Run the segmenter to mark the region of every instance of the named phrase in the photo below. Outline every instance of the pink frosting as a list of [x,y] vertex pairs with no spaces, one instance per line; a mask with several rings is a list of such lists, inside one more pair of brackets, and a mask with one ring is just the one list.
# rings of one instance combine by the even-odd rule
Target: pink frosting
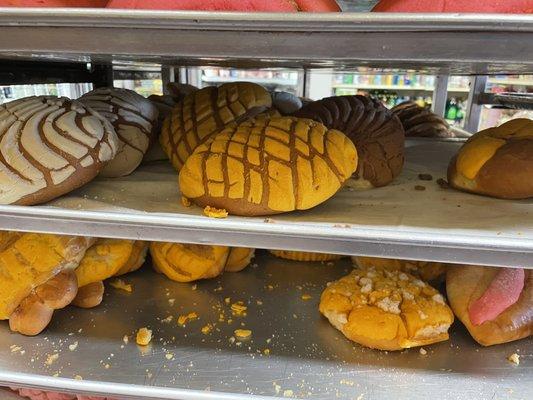
[[507,268],[501,268],[481,297],[470,304],[469,313],[470,320],[474,326],[480,325],[487,321],[492,321],[508,308],[517,302],[523,290],[525,283],[525,273],[523,269]]

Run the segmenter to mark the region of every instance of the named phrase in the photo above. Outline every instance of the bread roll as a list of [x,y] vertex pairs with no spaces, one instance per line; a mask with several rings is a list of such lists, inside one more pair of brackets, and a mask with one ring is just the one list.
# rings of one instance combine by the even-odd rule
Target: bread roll
[[112,88],[98,88],[82,96],[79,101],[97,111],[111,122],[119,138],[119,147],[116,155],[104,168],[101,172],[101,176],[112,177],[118,177],[128,175],[138,167],[147,151],[154,136],[157,122],[158,110],[149,100],[131,90]]
[[447,295],[451,306],[455,314],[466,327],[474,339],[483,346],[488,346],[512,341],[528,337],[533,334],[533,273],[527,269],[509,269],[464,265],[466,266],[451,266],[448,270],[446,278]]
[[369,257],[353,256],[352,261],[356,266],[366,268],[373,267],[390,270],[397,270],[409,273],[425,281],[439,281],[444,278],[448,264],[437,262],[418,261]]
[[402,171],[404,160],[404,132],[400,120],[389,110],[377,100],[367,96],[356,95],[352,96],[340,96],[325,98],[307,105],[294,114],[297,117],[310,118],[320,122],[330,129],[335,129],[344,133],[354,142],[359,158],[359,164],[354,176],[358,186],[362,188],[379,187],[389,184]]
[[112,125],[99,114],[76,101],[48,96],[22,98],[0,106],[0,204],[34,205],[48,201],[76,189],[93,179],[110,159],[115,156],[118,146],[118,140]]
[[269,250],[274,256],[285,259],[297,261],[307,261],[311,262],[318,261],[331,261],[340,259],[344,256],[340,255],[323,253],[303,252],[295,251],[277,250]]
[[290,117],[267,119],[257,119],[229,127],[196,149],[192,156],[188,159],[180,173],[179,180],[180,188],[183,195],[202,207],[209,206],[226,210],[231,214],[248,216],[276,214],[296,210],[303,210],[311,208],[325,201],[336,193],[345,181],[350,177],[357,167],[357,153],[354,145],[344,134],[335,130],[328,130],[324,125],[310,120]]
[[400,119],[404,129],[406,137],[432,137],[447,138],[455,136],[449,128],[449,125],[444,118],[439,116],[428,109],[419,106],[414,102],[408,101],[397,105],[390,110]]
[[191,282],[196,280],[213,278],[221,274],[225,271],[234,272],[238,272],[248,266],[254,254],[254,249],[244,248],[233,248],[222,246],[187,244],[159,242],[151,242],[150,248],[154,269],[158,272],[165,274],[169,279],[180,282]]
[[0,291],[0,320],[8,319],[24,298],[30,295],[35,288],[44,284],[60,272],[66,270],[72,270],[77,267],[84,254],[93,242],[92,238],[33,233],[1,232],[0,239]]
[[224,84],[219,87],[207,87],[189,94],[174,109],[170,117],[165,120],[160,138],[161,145],[176,169],[180,171],[187,159],[197,147],[210,137],[218,133],[231,123],[238,122],[251,118],[269,109],[272,105],[272,99],[270,93],[261,86],[255,84],[242,82]]
[[521,199],[533,197],[533,121],[528,119],[515,119],[495,128],[486,129],[475,134],[463,145],[456,156],[451,160],[448,170],[448,180],[452,187],[468,192],[506,199]]
[[367,347],[384,350],[399,350],[448,340],[448,330],[453,321],[453,314],[438,291],[411,275],[397,270],[390,271],[377,268],[362,268],[355,270],[348,275],[330,284],[322,293],[319,310],[327,319],[349,339]]

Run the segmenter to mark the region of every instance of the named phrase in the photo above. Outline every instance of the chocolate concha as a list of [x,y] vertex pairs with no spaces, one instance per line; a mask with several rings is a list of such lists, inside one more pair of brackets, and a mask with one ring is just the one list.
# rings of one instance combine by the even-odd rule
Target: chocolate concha
[[48,96],[26,98],[0,105],[0,204],[34,205],[51,200],[75,189],[92,180],[115,155],[118,148],[118,138],[111,124],[101,115],[78,101]]
[[239,124],[233,124],[197,148],[186,162],[179,176],[180,189],[183,195],[202,207],[208,206],[225,209],[231,214],[248,216],[259,215],[269,215],[292,211],[309,209],[325,201],[336,193],[341,186],[353,173],[357,167],[357,152],[354,145],[342,132],[328,129],[322,124],[313,120],[290,117],[258,118]]
[[425,108],[418,105],[414,102],[409,101],[400,104],[392,108],[391,111],[398,116],[405,130],[405,136],[410,137],[442,137],[440,138],[454,137],[454,135],[445,119]]
[[100,174],[107,177],[118,177],[128,175],[138,167],[148,149],[156,130],[158,111],[151,101],[131,90],[114,88],[98,88],[82,96],[79,101],[103,115],[114,127],[119,139],[119,149],[115,157],[103,169]]
[[160,138],[162,147],[176,169],[180,171],[185,162],[197,147],[211,136],[218,133],[231,123],[244,121],[268,110],[272,105],[272,99],[270,93],[260,85],[244,82],[222,84],[220,87],[207,87],[190,93],[175,107],[171,115],[164,122]]
[[361,188],[380,187],[388,184],[402,171],[404,160],[404,131],[400,121],[395,115],[377,100],[366,96],[354,95],[352,96],[338,96],[325,98],[308,104],[293,115],[297,117],[310,118],[324,124],[327,128],[341,131],[353,141],[357,149],[359,160],[358,168],[353,177]]

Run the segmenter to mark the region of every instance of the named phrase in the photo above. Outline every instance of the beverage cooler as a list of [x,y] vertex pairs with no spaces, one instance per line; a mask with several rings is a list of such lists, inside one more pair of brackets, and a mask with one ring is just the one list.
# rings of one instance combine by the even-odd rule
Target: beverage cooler
[[[517,160],[502,158],[498,168],[521,177],[531,173],[533,126],[527,121],[533,102],[527,88],[533,74],[533,16],[508,14],[246,13],[121,10],[0,8],[0,86],[5,88],[0,104],[0,254],[0,380],[0,399],[22,398],[9,387],[120,399],[228,400],[286,398],[309,399],[533,399],[533,301],[529,270],[533,268],[533,208],[530,179],[512,194],[517,180],[502,173],[503,196],[492,182],[485,191],[472,184],[474,175],[509,141],[523,139]],[[400,142],[378,142],[355,144],[328,122],[343,120],[341,105],[317,122],[311,116],[316,99],[386,89],[412,85],[422,91],[408,94],[409,100],[424,100],[420,111],[450,135],[402,135]],[[375,107],[392,122],[409,132],[389,95],[378,92],[376,101],[362,95],[349,105],[367,119]],[[140,101],[122,92],[114,107],[99,104],[108,100],[111,86],[136,90],[159,107],[160,119],[146,117]],[[145,143],[135,167],[117,174],[110,155]],[[181,148],[174,131],[197,132],[211,123],[220,129],[214,138]],[[520,307],[522,314],[513,317],[521,340],[491,341],[500,331],[512,329],[495,319]],[[493,328],[475,333],[486,322],[466,323],[490,291]],[[134,113],[135,130],[150,129],[153,137],[132,145],[126,135],[129,111]],[[71,258],[69,267],[43,278],[39,268],[56,257]],[[367,153],[375,146],[391,176],[383,181]],[[478,130],[508,121],[514,128],[477,139]],[[19,305],[4,313],[21,284],[29,286]],[[121,255],[129,264],[106,275],[102,270]],[[484,277],[472,285],[470,273],[505,276],[500,283]],[[367,168],[368,176],[356,178],[356,163]],[[506,83],[522,91],[491,90]],[[482,116],[488,106],[505,114]],[[451,296],[467,304],[458,312]],[[453,174],[466,165],[463,178],[454,180]],[[256,85],[235,89],[235,85],[241,80]],[[61,275],[70,285],[49,282]],[[53,96],[81,97],[78,103]],[[413,318],[423,327],[413,335]],[[423,276],[435,267],[439,277]],[[66,292],[73,294],[66,304],[60,304]],[[45,171],[40,156],[53,166]],[[97,291],[95,307],[86,307]],[[379,267],[395,262],[399,269]],[[26,284],[29,275],[42,280]],[[39,107],[54,109],[41,116]]]

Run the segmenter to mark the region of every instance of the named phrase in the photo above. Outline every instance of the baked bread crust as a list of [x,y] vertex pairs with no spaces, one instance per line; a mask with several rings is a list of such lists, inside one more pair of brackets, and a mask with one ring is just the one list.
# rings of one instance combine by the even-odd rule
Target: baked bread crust
[[509,307],[494,319],[476,326],[470,321],[469,310],[471,304],[482,296],[498,272],[500,268],[464,265],[465,266],[450,266],[446,276],[446,285],[449,302],[455,314],[468,330],[474,339],[483,346],[488,346],[517,340],[531,336],[533,332],[533,274],[531,270],[525,269],[524,287],[518,301]]
[[107,162],[115,156],[118,146],[118,138],[112,126],[104,117],[77,101],[48,96],[22,98],[0,106],[0,204],[32,205],[46,202],[71,191],[90,181],[97,175]]
[[223,246],[204,245],[158,242],[152,242],[150,245],[150,251],[152,258],[154,268],[157,272],[165,274],[169,279],[180,282],[190,282],[202,279],[208,279],[213,278],[221,274],[225,271],[232,272],[237,272],[242,270],[249,265],[255,253],[255,249],[247,248],[234,248]]
[[272,99],[270,93],[260,85],[244,82],[222,84],[220,87],[207,87],[188,94],[183,101],[179,102],[173,110],[171,116],[164,121],[160,139],[161,146],[169,158],[176,170],[180,171],[188,158],[197,147],[212,136],[218,133],[230,124],[246,120],[270,109],[272,105]]
[[362,188],[385,186],[401,173],[404,162],[404,148],[405,134],[400,120],[389,110],[377,100],[366,96],[354,95],[329,97],[306,105],[293,115],[297,117],[313,119],[324,124],[327,128],[341,131],[353,141],[357,149],[359,160],[358,167],[353,177]]
[[21,302],[33,292],[39,286],[45,284],[57,274],[66,270],[72,270],[78,266],[87,249],[93,244],[93,238],[46,234],[10,232],[0,232],[0,278],[0,320],[8,319]]
[[307,252],[294,251],[280,250],[270,250],[268,251],[277,257],[290,260],[299,261],[315,262],[322,261],[329,261],[338,260],[345,256],[334,254],[319,253]]
[[209,206],[227,210],[230,214],[247,216],[268,215],[311,208],[325,201],[336,193],[357,168],[357,152],[352,142],[341,132],[328,129],[320,123],[311,120],[291,117],[259,118],[230,126],[197,148],[193,155],[189,157],[179,175],[179,184],[182,194],[201,207]]
[[384,350],[399,350],[448,340],[448,329],[453,321],[453,314],[438,291],[411,275],[397,270],[390,271],[377,268],[359,268],[337,281],[330,283],[321,296],[319,310],[327,319],[349,339],[364,346]]
[[112,124],[118,136],[119,144],[117,155],[101,170],[100,175],[108,177],[118,177],[128,175],[134,171],[140,164],[154,137],[157,123],[158,111],[151,101],[131,90],[114,88],[98,88],[82,96],[79,101],[101,114]]
[[351,258],[354,265],[365,268],[373,267],[391,270],[397,270],[409,273],[427,282],[430,281],[441,281],[445,276],[448,264],[437,262],[417,261],[409,260],[391,259],[371,257],[353,256]]
[[498,127],[481,131],[472,136],[452,159],[448,169],[448,180],[451,186],[457,189],[473,193],[506,199],[523,199],[533,197],[533,135],[533,121],[526,119],[514,119]]
[[428,109],[421,107],[414,102],[408,101],[397,105],[390,110],[400,119],[404,129],[406,137],[432,137],[447,138],[454,137],[454,133],[450,131],[449,126],[445,119],[439,116]]

